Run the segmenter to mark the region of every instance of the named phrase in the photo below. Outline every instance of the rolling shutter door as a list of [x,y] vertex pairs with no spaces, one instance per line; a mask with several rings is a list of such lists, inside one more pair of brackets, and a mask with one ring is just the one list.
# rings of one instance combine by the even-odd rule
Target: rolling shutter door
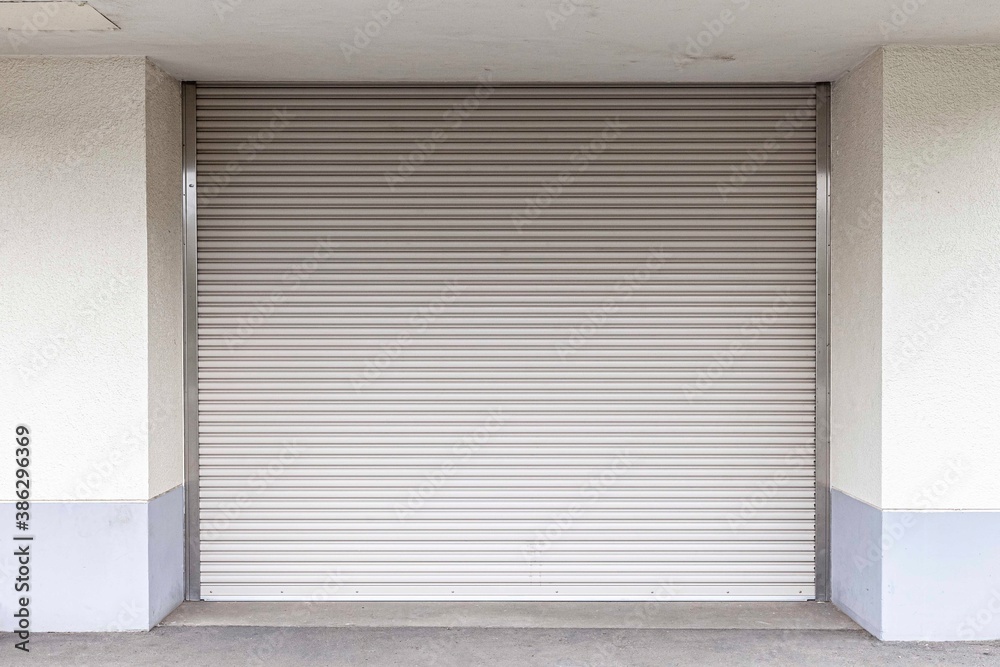
[[204,599],[690,599],[709,598],[808,599],[815,595],[816,204],[815,91],[814,87],[350,86],[260,86],[209,84],[197,88],[199,453],[201,592]]

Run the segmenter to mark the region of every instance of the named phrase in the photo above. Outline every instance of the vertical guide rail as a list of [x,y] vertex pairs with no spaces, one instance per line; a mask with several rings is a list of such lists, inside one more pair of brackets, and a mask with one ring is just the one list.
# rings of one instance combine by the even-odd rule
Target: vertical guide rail
[[184,326],[185,425],[184,432],[185,484],[185,548],[186,600],[197,600],[201,599],[200,584],[200,558],[198,448],[198,349],[197,304],[197,173],[196,83],[184,82],[183,87],[183,186],[184,208]]
[[816,325],[816,559],[816,600],[830,601],[830,543],[831,539],[830,524],[830,299],[830,163],[831,156],[830,105],[830,83],[817,84],[816,116],[816,232],[816,302],[817,306]]

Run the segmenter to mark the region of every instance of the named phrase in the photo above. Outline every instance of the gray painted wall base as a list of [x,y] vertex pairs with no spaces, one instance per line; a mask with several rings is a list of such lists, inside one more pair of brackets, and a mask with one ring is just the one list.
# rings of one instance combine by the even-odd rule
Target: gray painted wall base
[[[1000,640],[1000,512],[916,512],[882,511],[833,489],[832,496],[832,602],[873,634],[883,640]],[[155,625],[183,600],[183,489],[179,487],[148,502],[99,503],[34,503],[32,509],[31,598],[32,630],[72,632],[146,630]],[[13,593],[0,597],[0,630],[13,631]],[[5,549],[0,556],[0,579],[9,582],[17,575],[13,549]],[[2,503],[2,522],[13,525],[14,503]]]
[[149,547],[148,555],[149,581],[149,627],[155,626],[184,600],[185,584],[184,576],[185,560],[185,509],[183,487],[176,488],[150,501],[148,505]]
[[882,632],[882,612],[881,539],[882,517],[880,510],[833,489],[831,493],[831,601],[855,621],[875,636],[880,637]]
[[[147,630],[154,626],[182,601],[184,544],[183,489],[178,487],[147,502],[32,502],[31,533],[30,607],[32,631],[90,632]],[[5,585],[6,593],[0,597],[0,630],[14,630],[13,616],[14,592]],[[11,582],[18,571],[12,548],[4,548],[0,557],[0,580]],[[13,525],[14,503],[1,503],[0,512],[4,525]]]
[[891,641],[916,640],[940,641],[1000,639],[1000,511],[883,511],[834,489],[832,493],[832,571],[832,602],[878,638]]

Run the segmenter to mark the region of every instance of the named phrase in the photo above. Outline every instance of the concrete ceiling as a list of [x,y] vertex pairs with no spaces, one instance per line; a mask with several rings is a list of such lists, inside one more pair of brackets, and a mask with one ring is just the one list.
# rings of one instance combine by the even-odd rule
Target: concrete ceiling
[[[454,81],[473,81],[489,69],[496,82],[688,82],[807,82],[835,79],[880,44],[1000,44],[1000,0],[171,0],[93,0],[89,2],[121,29],[107,32],[38,32],[28,26],[0,35],[0,55],[148,55],[173,75],[188,80]],[[380,13],[384,25],[369,23]],[[375,36],[357,37],[366,30]]]

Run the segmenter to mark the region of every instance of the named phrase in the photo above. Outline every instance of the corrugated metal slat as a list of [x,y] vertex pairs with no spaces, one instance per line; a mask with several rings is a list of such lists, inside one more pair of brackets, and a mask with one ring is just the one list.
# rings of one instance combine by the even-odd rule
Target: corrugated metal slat
[[197,87],[199,465],[201,592],[205,599],[808,599],[815,597],[816,261],[816,91],[812,86],[369,86],[206,84]]

